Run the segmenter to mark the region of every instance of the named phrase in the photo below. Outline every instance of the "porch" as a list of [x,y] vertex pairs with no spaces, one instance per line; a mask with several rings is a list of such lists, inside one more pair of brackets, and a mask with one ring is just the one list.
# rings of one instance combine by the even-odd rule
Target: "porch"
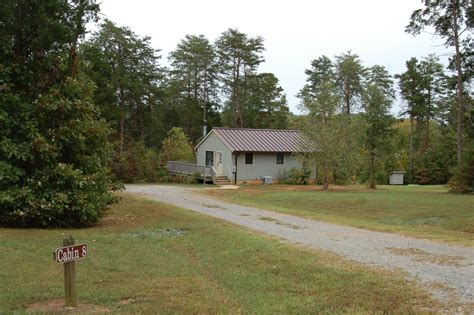
[[170,175],[180,175],[192,177],[196,178],[203,181],[205,183],[211,183],[219,185],[230,184],[230,182],[227,176],[218,175],[216,169],[212,166],[200,165],[188,162],[182,161],[167,161],[167,170]]

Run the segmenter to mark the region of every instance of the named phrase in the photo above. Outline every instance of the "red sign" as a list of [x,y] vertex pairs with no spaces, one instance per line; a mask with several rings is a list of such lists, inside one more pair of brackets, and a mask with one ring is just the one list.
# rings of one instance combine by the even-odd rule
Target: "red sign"
[[83,258],[87,256],[87,248],[88,250],[87,244],[80,244],[78,245],[69,246],[65,247],[57,248],[54,253],[54,258],[56,262],[61,263],[65,263],[69,262]]

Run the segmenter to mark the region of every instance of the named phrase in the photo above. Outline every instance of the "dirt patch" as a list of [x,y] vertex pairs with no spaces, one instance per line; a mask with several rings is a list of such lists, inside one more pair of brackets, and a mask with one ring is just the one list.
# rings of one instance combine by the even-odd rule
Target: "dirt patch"
[[277,223],[276,221],[276,224],[286,226],[294,229],[298,229],[302,228],[300,226],[288,223],[286,223],[278,221]]
[[205,204],[203,204],[203,206],[209,208],[213,208],[225,210],[225,209],[217,205]]
[[441,255],[442,254],[435,255],[416,248],[386,248],[391,252],[398,255],[411,256],[415,257],[415,261],[425,262],[429,262],[440,265],[453,266],[459,267],[468,265],[463,257],[459,256]]
[[266,221],[276,222],[279,220],[269,217],[259,217],[259,220]]
[[300,226],[288,223],[282,222],[276,219],[269,217],[260,217],[259,220],[265,221],[274,222],[279,225],[286,226],[290,227],[294,229],[299,229],[300,227]]
[[104,306],[89,304],[78,303],[78,308],[66,308],[64,299],[55,299],[47,301],[40,302],[36,302],[28,305],[26,311],[32,313],[45,313],[49,314],[72,313],[108,313],[112,311]]
[[128,232],[123,235],[125,235],[129,237],[141,239],[156,239],[164,237],[168,237],[179,236],[183,235],[187,232],[184,230],[173,228],[166,228],[164,229],[159,229],[153,230],[155,229],[136,231]]

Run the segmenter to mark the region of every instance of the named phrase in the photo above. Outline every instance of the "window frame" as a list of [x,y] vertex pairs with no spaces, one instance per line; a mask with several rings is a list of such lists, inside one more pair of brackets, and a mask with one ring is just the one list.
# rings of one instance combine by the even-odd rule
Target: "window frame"
[[[214,151],[205,151],[205,165],[208,166],[214,166]],[[210,164],[207,163],[210,162]],[[208,158],[209,157],[211,158]]]
[[[277,152],[276,155],[276,164],[279,165],[284,165],[285,156],[284,152]],[[281,157],[281,161],[280,162],[279,157]]]
[[253,165],[254,156],[253,152],[246,152],[245,155],[245,164],[248,165]]

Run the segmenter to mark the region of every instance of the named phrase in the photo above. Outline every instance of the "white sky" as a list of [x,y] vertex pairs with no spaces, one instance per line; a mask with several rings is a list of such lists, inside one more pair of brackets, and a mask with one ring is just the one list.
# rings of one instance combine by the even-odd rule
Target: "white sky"
[[[422,7],[422,0],[341,0],[337,1],[325,0],[300,0],[286,1],[240,0],[236,1],[218,0],[173,0],[169,1],[143,0],[102,0],[101,13],[120,26],[127,26],[140,36],[151,35],[153,48],[161,50],[162,64],[168,65],[167,56],[186,34],[204,35],[213,42],[221,33],[229,28],[236,28],[252,37],[259,35],[265,39],[265,62],[259,67],[259,72],[272,72],[277,76],[287,96],[291,112],[298,113],[298,100],[295,96],[305,83],[304,70],[310,67],[310,61],[324,54],[330,57],[349,50],[358,54],[366,66],[377,64],[386,66],[391,74],[400,73],[405,70],[405,61],[412,57],[420,58],[431,53],[442,55],[448,52],[442,45],[442,41],[426,33],[414,37],[405,33],[404,29],[413,10]],[[400,105],[398,100],[391,111],[395,114],[399,112]]]

